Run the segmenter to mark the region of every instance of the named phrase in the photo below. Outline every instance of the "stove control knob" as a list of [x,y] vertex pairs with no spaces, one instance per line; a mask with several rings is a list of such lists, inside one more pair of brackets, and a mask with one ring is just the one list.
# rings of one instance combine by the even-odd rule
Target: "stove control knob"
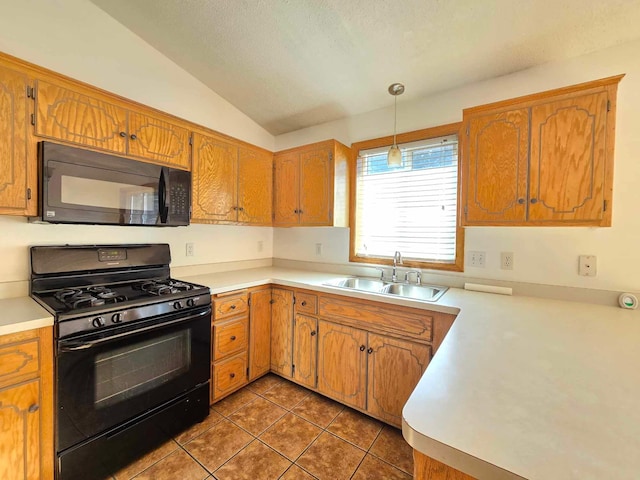
[[174,301],[173,308],[177,310],[178,310],[183,308],[182,304],[178,301],[176,301],[175,303]]
[[93,326],[97,328],[103,327],[105,325],[105,321],[103,317],[96,317],[92,322]]
[[122,314],[120,313],[116,313],[112,315],[111,320],[114,323],[121,323],[123,319],[122,318]]
[[191,298],[186,301],[186,305],[189,307],[194,307],[195,305],[195,300],[192,298]]

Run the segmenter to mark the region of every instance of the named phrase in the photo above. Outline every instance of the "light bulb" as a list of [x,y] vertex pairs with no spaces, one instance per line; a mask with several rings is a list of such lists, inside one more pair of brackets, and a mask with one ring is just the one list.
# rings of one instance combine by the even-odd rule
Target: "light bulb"
[[402,155],[400,150],[397,145],[393,145],[389,150],[388,154],[387,163],[387,167],[398,167],[402,165]]

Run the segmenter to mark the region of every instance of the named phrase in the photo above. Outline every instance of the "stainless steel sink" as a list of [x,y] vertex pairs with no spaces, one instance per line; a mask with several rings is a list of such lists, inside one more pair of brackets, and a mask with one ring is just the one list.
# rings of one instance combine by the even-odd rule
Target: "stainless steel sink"
[[380,293],[383,288],[388,284],[382,281],[364,278],[343,278],[327,283],[329,285],[338,287],[371,292]]
[[415,285],[407,284],[389,284],[382,289],[380,293],[385,293],[398,296],[427,301],[435,301],[443,295],[447,289],[447,287]]
[[350,278],[341,278],[325,283],[325,285],[386,295],[390,295],[424,301],[433,302],[439,299],[446,291],[449,287],[425,285],[390,283],[379,280],[366,278],[352,277]]

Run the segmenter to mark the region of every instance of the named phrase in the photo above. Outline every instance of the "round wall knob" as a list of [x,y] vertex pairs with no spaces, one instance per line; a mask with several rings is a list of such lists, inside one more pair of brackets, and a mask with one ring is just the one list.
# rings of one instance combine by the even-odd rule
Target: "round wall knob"
[[306,301],[302,301],[301,304],[301,306],[306,306],[307,302]]
[[367,349],[367,353],[370,354],[374,353],[373,352],[373,350],[371,347]]
[[124,138],[125,137],[127,136],[126,132],[122,131],[123,132],[119,132],[119,135]]
[[235,373],[231,373],[230,376],[230,378],[235,378]]
[[532,204],[535,204],[539,201],[535,198],[532,198],[531,201]]
[[364,351],[366,349],[365,345],[361,345],[360,347],[360,351]]
[[28,412],[30,413],[34,413],[38,411],[39,409],[39,405],[37,404],[33,404],[28,408]]
[[132,140],[137,140],[137,136],[135,134],[131,134],[130,137]]
[[520,198],[517,200],[518,204],[524,204],[525,202],[524,198]]
[[316,331],[312,331],[311,334],[311,336],[314,336],[318,333]]
[[230,337],[231,342],[232,341],[235,341],[236,340],[236,336],[234,335]]
[[232,310],[236,309],[236,305],[234,304],[230,306],[231,311]]

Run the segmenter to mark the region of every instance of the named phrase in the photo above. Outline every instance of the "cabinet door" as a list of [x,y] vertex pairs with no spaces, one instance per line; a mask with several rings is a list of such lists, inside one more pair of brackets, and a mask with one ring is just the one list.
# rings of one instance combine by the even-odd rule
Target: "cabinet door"
[[297,225],[299,222],[299,195],[300,183],[298,154],[292,154],[276,155],[274,158],[274,183],[273,202],[274,226],[286,226]]
[[431,355],[431,350],[430,346],[369,333],[368,338],[368,379],[367,410],[373,415],[397,426],[401,425],[403,407],[428,365]]
[[36,124],[35,131],[37,135],[120,154],[126,154],[127,144],[127,114],[126,110],[101,99],[43,81],[38,79],[37,83],[36,106]]
[[[36,204],[35,199],[29,202],[27,198],[27,188],[32,188],[34,196],[36,192],[37,178],[28,178],[28,172],[36,173],[35,165],[36,161],[29,142],[28,100],[26,94],[26,90],[29,80],[26,75],[0,65],[0,214],[12,214],[17,215],[36,214]],[[27,168],[30,160],[34,168]],[[28,209],[28,204],[33,204],[32,208]]]
[[523,223],[526,219],[527,207],[527,176],[529,143],[529,128],[528,109],[523,108],[510,111],[492,114],[486,114],[468,119],[468,136],[464,139],[463,174],[466,177],[463,182],[466,187],[464,225]]
[[272,221],[273,185],[273,155],[265,151],[239,146],[238,165],[238,222],[256,225],[271,225]]
[[600,92],[533,106],[531,114],[531,148],[529,221],[564,221],[575,223],[594,221],[596,225],[603,218],[604,206],[605,164],[606,152],[607,92]]
[[362,409],[366,407],[366,379],[367,357],[366,349],[367,335],[364,331],[349,327],[338,325],[320,320],[318,331],[318,363],[317,367],[318,379],[318,391],[343,403]]
[[249,382],[253,380],[269,371],[271,367],[271,301],[272,294],[270,288],[262,290],[254,291],[250,293],[250,313],[249,374]]
[[154,163],[164,164],[179,168],[190,169],[191,160],[188,130],[171,123],[163,119],[134,112],[129,112],[129,126],[128,155],[150,160]]
[[236,146],[218,139],[197,134],[194,134],[194,154],[192,176],[192,222],[235,222],[237,218],[237,197],[236,193],[237,163],[238,150]]
[[292,376],[293,306],[293,291],[275,288],[272,291],[272,300],[271,351],[271,370],[286,376]]
[[247,383],[247,376],[246,372],[247,366],[247,355],[245,351],[234,356],[226,358],[214,363],[212,369],[212,377],[210,402],[216,401],[230,393],[238,389]]
[[40,465],[40,431],[39,380],[34,380],[30,382],[0,390],[0,477],[4,480],[13,480],[36,479],[41,478]]
[[325,148],[316,150],[300,153],[300,225],[332,225],[333,213],[333,160],[331,150]]
[[317,319],[304,315],[299,314],[295,316],[294,328],[293,349],[294,380],[312,388],[316,388],[317,369],[316,371],[317,349]]

